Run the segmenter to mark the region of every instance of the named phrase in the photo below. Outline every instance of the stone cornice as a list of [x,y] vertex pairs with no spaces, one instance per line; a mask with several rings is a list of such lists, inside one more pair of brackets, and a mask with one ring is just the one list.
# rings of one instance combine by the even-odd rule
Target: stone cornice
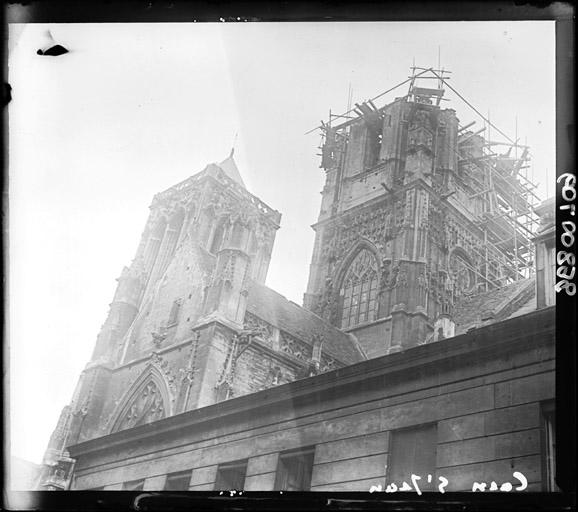
[[242,187],[229,177],[221,170],[220,179],[215,176],[213,171],[214,167],[219,167],[215,164],[210,164],[201,171],[165,190],[155,195],[150,208],[154,208],[166,201],[171,201],[178,197],[184,197],[191,188],[196,184],[201,185],[208,182],[229,188],[232,196],[249,204],[259,212],[261,218],[269,222],[274,229],[280,228],[281,213],[267,205],[266,203]]

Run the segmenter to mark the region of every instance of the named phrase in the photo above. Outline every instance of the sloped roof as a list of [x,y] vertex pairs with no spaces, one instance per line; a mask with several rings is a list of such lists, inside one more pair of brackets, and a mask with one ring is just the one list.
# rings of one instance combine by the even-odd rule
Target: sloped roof
[[247,306],[247,311],[263,320],[311,345],[313,335],[318,334],[323,335],[323,351],[345,364],[351,364],[367,359],[353,337],[334,327],[320,317],[293,302],[266,286],[252,282],[249,291]]
[[226,173],[228,177],[232,179],[244,188],[246,188],[233,156],[234,151],[232,150],[229,156],[224,160],[217,165]]
[[456,335],[464,333],[470,329],[479,327],[500,321],[517,314],[521,309],[529,313],[533,300],[535,304],[535,278],[518,280],[503,287],[472,296],[462,298],[456,305],[454,312],[454,319],[456,326]]
[[520,306],[520,308],[513,312],[508,318],[512,318],[524,315],[536,310],[537,308],[537,299],[535,294],[530,296],[526,302]]

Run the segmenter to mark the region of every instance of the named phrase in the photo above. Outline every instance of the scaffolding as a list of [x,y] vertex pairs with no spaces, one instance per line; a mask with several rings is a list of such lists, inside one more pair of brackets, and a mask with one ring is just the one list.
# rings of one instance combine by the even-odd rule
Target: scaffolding
[[[452,148],[457,154],[458,170],[454,177],[455,182],[469,192],[468,200],[480,203],[480,212],[472,221],[483,233],[483,246],[472,248],[479,263],[474,271],[483,281],[483,288],[488,289],[501,286],[532,275],[534,263],[534,248],[533,239],[540,219],[534,210],[540,200],[535,191],[536,186],[529,175],[530,165],[530,152],[528,146],[519,143],[516,118],[516,134],[513,140],[491,122],[489,112],[486,117],[449,84],[451,72],[443,69],[421,68],[414,65],[407,79],[375,97],[348,109],[344,114],[337,115],[329,112],[329,121],[307,133],[320,128],[323,136],[321,157],[335,159],[335,141],[347,139],[351,126],[362,118],[373,123],[382,118],[387,104],[380,107],[376,106],[376,101],[391,92],[407,84],[407,92],[401,99],[406,102],[423,103],[439,107],[442,101],[450,101],[444,97],[447,87],[477,115],[477,119],[458,126],[458,136],[456,148]],[[441,198],[447,200],[454,192]]]

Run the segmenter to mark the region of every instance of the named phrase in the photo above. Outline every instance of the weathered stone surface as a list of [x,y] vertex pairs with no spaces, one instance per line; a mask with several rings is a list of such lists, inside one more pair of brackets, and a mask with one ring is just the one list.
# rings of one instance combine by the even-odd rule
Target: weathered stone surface
[[489,486],[492,481],[496,481],[499,485],[508,481],[517,487],[519,484],[517,480],[513,478],[513,472],[521,472],[527,479],[530,484],[541,482],[541,462],[539,454],[522,457],[516,457],[487,462],[439,468],[437,474],[445,477],[449,481],[446,491],[471,491],[474,482],[487,482]]
[[373,486],[378,487],[380,484],[382,489],[385,489],[384,483],[385,481],[385,477],[374,477],[366,479],[335,483],[324,485],[315,486],[310,489],[313,491],[336,492],[368,492]]
[[273,472],[276,470],[278,461],[278,453],[272,453],[270,454],[264,455],[250,458],[248,461],[246,474],[249,478],[249,476],[255,476],[261,474]]
[[480,462],[531,455],[540,454],[540,429],[532,429],[523,431],[447,443],[438,446],[438,452],[437,463],[438,467],[456,466],[462,464]]
[[316,446],[315,457],[315,464],[327,463],[346,459],[350,459],[388,451],[389,436],[389,432],[377,432],[379,433],[319,444]]
[[270,491],[274,490],[275,480],[276,475],[273,471],[269,473],[264,473],[257,475],[247,476],[245,482],[245,490],[250,491]]
[[156,490],[163,489],[165,485],[167,475],[159,475],[154,477],[150,477],[145,480],[143,488],[144,491],[152,490]]
[[[118,483],[117,483],[104,486],[104,491],[109,491],[122,490],[122,482]],[[88,489],[88,488],[89,487],[85,488]]]
[[438,423],[438,442],[440,443],[463,440],[471,438],[480,437],[508,432],[514,428],[522,430],[532,428],[538,428],[540,424],[540,408],[538,403],[529,403],[522,406],[498,409],[483,413],[453,418]]
[[203,484],[208,484],[216,482],[217,469],[217,465],[213,465],[211,466],[196,468],[193,470],[191,479],[190,483],[190,487],[197,486]]
[[213,491],[214,489],[214,481],[213,483],[194,485],[189,487],[188,491]]
[[496,384],[496,407],[503,407],[530,402],[550,399],[554,399],[555,381],[555,375],[552,371],[548,373],[530,376],[516,380]]
[[353,480],[361,480],[385,475],[387,460],[387,455],[383,452],[382,454],[363,457],[356,457],[351,459],[314,465],[311,485],[316,486],[336,483],[347,482]]

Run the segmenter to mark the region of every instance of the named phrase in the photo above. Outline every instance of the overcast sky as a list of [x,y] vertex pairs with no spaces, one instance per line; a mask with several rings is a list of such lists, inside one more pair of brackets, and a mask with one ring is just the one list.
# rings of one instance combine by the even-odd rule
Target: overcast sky
[[[78,377],[89,358],[123,266],[131,263],[148,214],[148,207],[154,194],[202,170],[208,163],[221,161],[229,154],[236,132],[235,157],[248,189],[283,215],[266,284],[300,304],[306,285],[313,242],[312,224],[316,221],[324,178],[318,158],[319,132],[304,135],[332,111],[339,114],[346,109],[349,83],[356,101],[369,99],[407,78],[410,66],[437,66],[439,46],[442,66],[452,71],[451,84],[513,139],[517,115],[518,136],[532,147],[533,171],[541,197],[553,192],[555,161],[554,22],[332,23],[150,24],[16,25],[10,26],[9,79],[14,96],[9,108],[9,261],[11,445],[12,454],[39,463],[62,407],[69,402]],[[48,27],[56,41],[72,51],[56,59],[35,54]],[[459,99],[444,105],[455,109],[463,125],[478,118]],[[406,93],[406,87],[379,100],[378,107]]]

